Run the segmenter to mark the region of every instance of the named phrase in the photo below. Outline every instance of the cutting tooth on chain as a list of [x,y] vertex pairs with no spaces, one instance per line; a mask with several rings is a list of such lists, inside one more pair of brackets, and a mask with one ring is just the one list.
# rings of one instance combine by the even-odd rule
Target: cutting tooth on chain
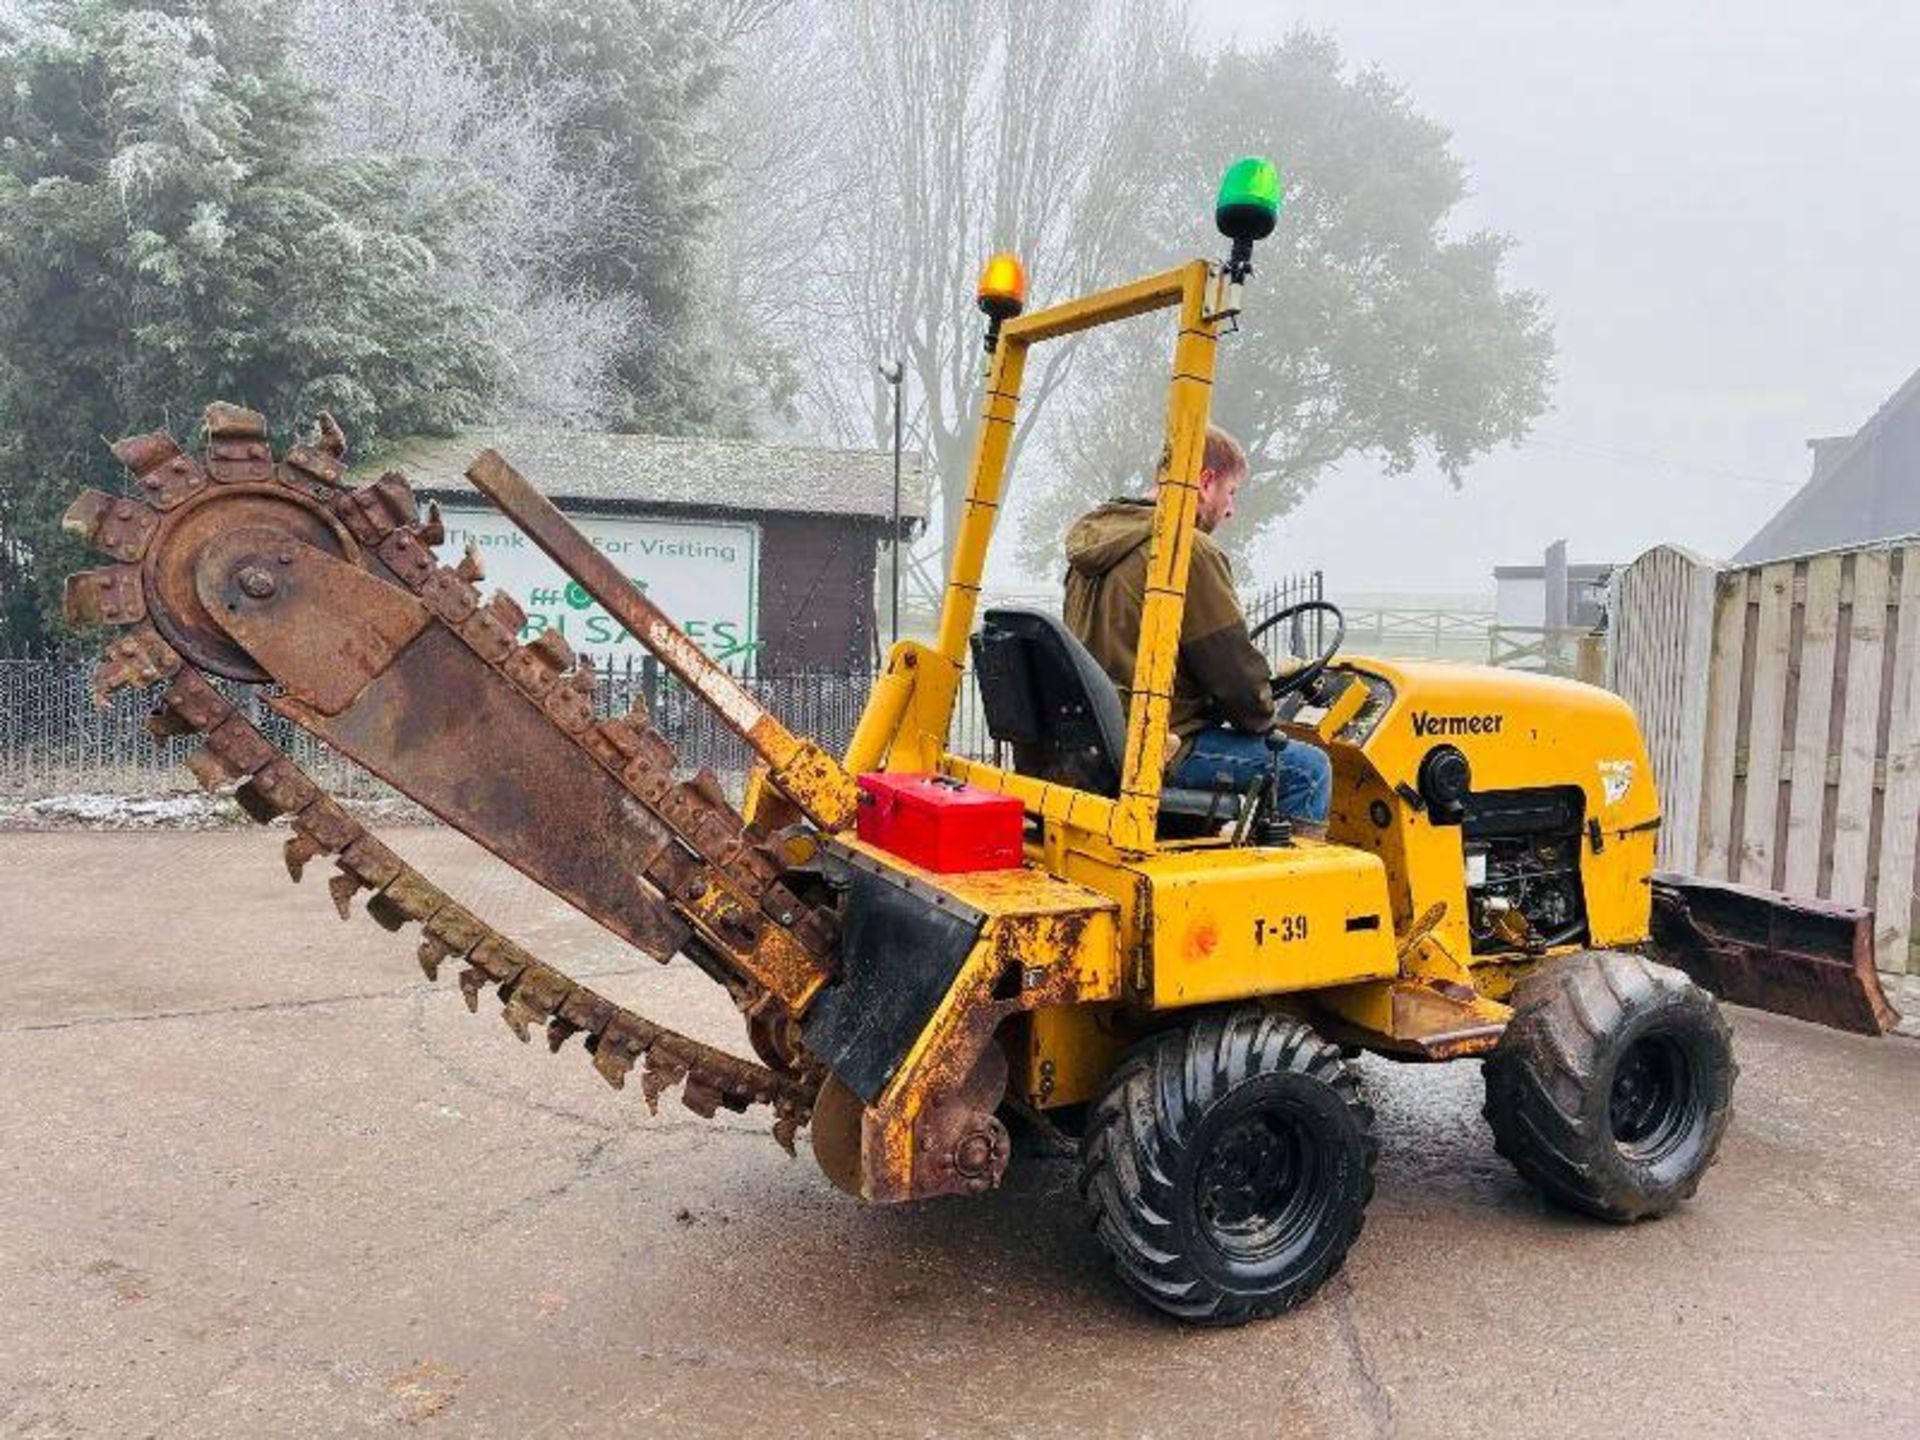
[[345,468],[340,459],[306,447],[294,447],[287,452],[281,463],[290,483],[311,486],[320,494],[343,485]]
[[283,458],[283,465],[301,477],[324,488],[340,488],[344,486],[345,467],[343,462],[346,448],[345,436],[330,413],[323,411],[315,417],[313,437],[307,443],[291,448]]
[[142,626],[109,642],[92,678],[91,689],[96,705],[105,709],[113,692],[128,685],[150,686],[173,675],[181,669],[181,659],[150,626]]
[[98,490],[85,490],[69,507],[62,517],[62,530],[81,537],[101,553],[120,562],[135,562],[142,558],[162,518],[156,510],[140,501],[108,495]]
[[521,1042],[526,1043],[531,1040],[531,1026],[544,1020],[544,1016],[535,1008],[523,1001],[517,990],[502,997],[502,1020]]
[[437,548],[445,542],[446,533],[439,502],[430,500],[423,518],[416,527],[415,534],[420,543],[430,548]]
[[546,1028],[547,1043],[550,1053],[557,1053],[572,1035],[579,1033],[579,1028],[557,1014],[549,1018]]
[[[616,1090],[624,1089],[626,1077],[638,1057],[603,1033],[591,1038],[587,1046],[595,1070]],[[650,1110],[657,1110],[656,1106],[649,1105]]]
[[110,444],[110,453],[137,479],[157,470],[183,454],[181,446],[169,432],[161,431],[125,437]]
[[772,1132],[773,1139],[787,1154],[790,1158],[797,1158],[796,1139],[800,1123],[786,1115],[776,1119]]
[[371,484],[341,495],[334,509],[341,520],[355,536],[367,545],[377,547],[395,531],[414,524],[418,518],[417,505],[410,487],[399,473],[388,472]]
[[261,413],[227,402],[215,401],[203,410],[203,423],[208,436],[217,439],[226,438],[257,439],[266,435],[265,417]]
[[206,409],[204,419],[206,435],[205,468],[210,477],[218,484],[263,483],[273,478],[274,465],[270,446],[267,442],[265,416],[242,407],[217,402]]
[[184,763],[199,785],[210,794],[219,794],[241,774],[224,756],[210,746],[202,746],[188,755]]
[[341,806],[330,798],[323,797],[316,800],[295,816],[292,822],[295,831],[307,835],[322,852],[332,854],[342,852],[365,832],[363,828],[347,814]]
[[461,580],[469,584],[476,584],[484,579],[486,573],[484,564],[476,542],[470,539],[465,546],[462,557],[454,568],[454,574]]
[[423,934],[416,950],[416,958],[426,978],[431,982],[437,982],[441,965],[454,953],[445,942],[430,934]]
[[302,880],[306,864],[327,852],[308,835],[296,831],[287,838],[283,846],[283,861],[290,878],[297,884]]
[[[722,1093],[706,1076],[690,1071],[683,1076],[680,1091],[681,1102],[687,1108],[703,1118],[712,1118],[725,1102]],[[730,1110],[741,1107],[729,1106]]]
[[538,961],[533,961],[524,968],[509,988],[503,988],[503,1020],[523,1042],[530,1040],[530,1027],[535,1024],[543,1024],[560,1009],[573,986],[565,977]]
[[344,921],[351,918],[351,904],[354,896],[361,890],[367,888],[358,876],[346,871],[340,871],[328,879],[328,891],[340,918]]
[[138,568],[132,565],[120,564],[72,574],[66,578],[63,595],[63,609],[66,620],[72,625],[89,628],[105,625],[128,625],[144,619],[147,613],[143,587]]
[[318,789],[291,761],[277,756],[267,762],[236,790],[235,799],[250,817],[263,825],[280,815],[300,812],[320,797]]
[[457,903],[450,902],[433,916],[425,926],[425,935],[445,947],[446,955],[464,959],[489,933],[486,926]]
[[594,700],[597,682],[594,670],[584,667],[564,673],[543,703],[543,710],[562,729],[577,736],[583,736],[593,724]]
[[425,922],[451,902],[449,897],[409,867],[380,891],[367,905],[367,914],[386,929],[395,933],[409,922]]
[[343,458],[347,449],[347,438],[332,413],[323,409],[315,415],[316,438],[314,443],[316,448],[335,458]]
[[528,697],[537,701],[543,699],[557,684],[560,676],[572,663],[571,649],[557,631],[544,632],[529,644],[519,647],[508,656],[502,668],[509,679]]
[[198,460],[184,453],[173,436],[164,431],[122,439],[111,447],[112,453],[133,476],[149,502],[163,511],[172,509],[208,489],[209,478]]
[[657,1114],[659,1097],[666,1091],[687,1079],[687,1068],[672,1057],[661,1054],[657,1047],[646,1051],[642,1072],[641,1087],[643,1100],[651,1114]]

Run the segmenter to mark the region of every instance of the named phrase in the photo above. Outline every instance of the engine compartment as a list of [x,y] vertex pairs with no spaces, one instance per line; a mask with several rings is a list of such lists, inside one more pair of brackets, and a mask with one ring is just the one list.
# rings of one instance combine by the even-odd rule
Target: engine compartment
[[1468,928],[1475,954],[1523,948],[1538,949],[1582,942],[1587,923],[1580,863],[1584,796],[1577,786],[1475,793],[1467,797],[1461,825],[1467,875]]

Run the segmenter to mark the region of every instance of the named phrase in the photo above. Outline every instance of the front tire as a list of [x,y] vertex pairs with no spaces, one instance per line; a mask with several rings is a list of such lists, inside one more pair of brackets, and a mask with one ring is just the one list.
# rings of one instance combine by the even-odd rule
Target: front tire
[[1296,1019],[1246,1006],[1153,1036],[1125,1057],[1089,1116],[1082,1152],[1081,1187],[1093,1224],[1125,1283],[1152,1306],[1184,1320],[1224,1326],[1275,1314],[1300,1304],[1337,1271],[1363,1225],[1377,1154],[1372,1112],[1338,1050]]
[[1680,972],[1628,953],[1594,952],[1552,960],[1516,988],[1514,1018],[1484,1067],[1487,1118],[1499,1152],[1530,1182],[1559,1203],[1608,1220],[1627,1222],[1666,1214],[1692,1195],[1713,1161],[1730,1116],[1735,1066],[1729,1029],[1713,998]]

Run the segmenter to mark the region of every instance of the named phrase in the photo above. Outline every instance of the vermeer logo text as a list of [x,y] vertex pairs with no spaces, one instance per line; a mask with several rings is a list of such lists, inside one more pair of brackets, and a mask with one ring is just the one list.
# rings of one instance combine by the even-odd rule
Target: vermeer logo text
[[1497,714],[1475,715],[1443,715],[1422,711],[1414,711],[1411,718],[1416,737],[1474,735],[1499,733],[1505,717]]

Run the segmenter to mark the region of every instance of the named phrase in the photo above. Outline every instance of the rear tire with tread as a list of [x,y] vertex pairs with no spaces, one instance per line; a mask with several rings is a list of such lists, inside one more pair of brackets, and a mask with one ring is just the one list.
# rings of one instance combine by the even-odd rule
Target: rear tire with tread
[[1249,1006],[1207,1015],[1144,1041],[1123,1059],[1089,1114],[1082,1146],[1081,1188],[1093,1224],[1125,1284],[1152,1306],[1189,1322],[1224,1326],[1279,1313],[1304,1301],[1338,1270],[1363,1225],[1377,1154],[1372,1112],[1338,1050],[1297,1019]]
[[1601,1218],[1623,1223],[1665,1214],[1693,1195],[1715,1156],[1730,1116],[1735,1076],[1730,1031],[1713,997],[1680,972],[1625,952],[1589,952],[1550,960],[1515,989],[1513,1017],[1496,1050],[1484,1061],[1485,1108],[1497,1150],[1527,1180],[1555,1201]]

